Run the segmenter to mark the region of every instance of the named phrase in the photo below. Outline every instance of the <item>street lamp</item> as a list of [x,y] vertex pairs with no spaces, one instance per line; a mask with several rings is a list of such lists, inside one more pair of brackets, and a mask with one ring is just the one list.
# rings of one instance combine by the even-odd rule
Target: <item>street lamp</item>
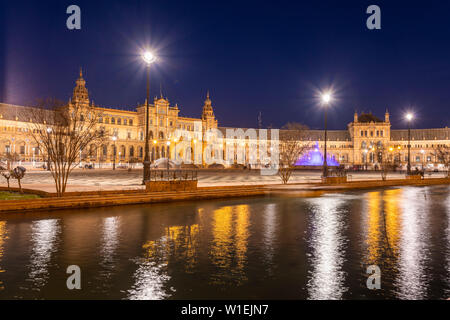
[[323,105],[325,106],[324,123],[325,130],[324,135],[324,150],[323,171],[323,176],[325,179],[328,175],[327,156],[327,111],[330,101],[331,103],[332,97],[330,92],[326,92],[321,95],[321,100]]
[[143,165],[143,180],[142,185],[149,179],[150,175],[150,166],[149,143],[149,111],[150,89],[150,65],[156,61],[156,56],[149,51],[145,51],[143,55],[143,59],[147,65],[147,92],[145,126],[146,130],[145,131],[145,153]]
[[364,150],[365,158],[365,169],[367,172],[367,162],[368,150],[366,149]]
[[176,149],[178,141],[178,139],[176,138],[174,138],[174,160],[177,161],[177,157],[178,159]]
[[116,162],[116,143],[117,137],[115,136],[112,137],[113,143],[113,170],[115,170]]
[[408,123],[408,156],[407,171],[407,175],[410,175],[411,173],[411,163],[410,158],[411,140],[411,122],[413,118],[413,114],[411,113],[407,113],[405,117]]
[[170,152],[170,148],[171,142],[169,141],[167,141],[167,147],[166,151],[167,155],[167,168],[168,172],[170,168],[169,166]]
[[424,169],[425,155],[425,151],[423,149],[419,152],[421,152],[422,164],[422,172]]
[[[48,143],[47,150],[47,171],[48,171],[52,170],[50,168],[50,156],[49,152],[50,142],[51,144],[50,139],[50,137],[48,137],[48,140],[47,145]],[[52,131],[52,128],[48,127],[46,131],[47,131],[48,135],[50,135]]]

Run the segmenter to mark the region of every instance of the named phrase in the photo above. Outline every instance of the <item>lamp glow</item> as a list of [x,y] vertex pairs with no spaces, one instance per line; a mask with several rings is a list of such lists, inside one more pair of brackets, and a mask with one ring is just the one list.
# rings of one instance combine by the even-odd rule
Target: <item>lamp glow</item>
[[150,51],[146,51],[145,53],[144,51],[143,57],[144,61],[148,64],[151,64],[156,61],[156,56],[151,53]]
[[325,93],[323,93],[321,97],[322,101],[325,105],[328,105],[332,99],[331,93],[327,92]]
[[407,113],[406,115],[406,119],[409,121],[411,121],[413,118],[413,114],[411,113]]

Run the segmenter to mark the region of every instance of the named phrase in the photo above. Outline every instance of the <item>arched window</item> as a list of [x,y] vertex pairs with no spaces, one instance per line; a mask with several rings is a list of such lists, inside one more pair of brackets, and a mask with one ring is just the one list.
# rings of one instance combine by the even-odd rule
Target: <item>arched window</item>
[[365,141],[363,141],[361,145],[362,150],[363,149],[366,149],[367,147],[367,142]]
[[134,157],[134,148],[135,147],[131,146],[129,152],[130,157]]
[[141,147],[139,147],[139,157],[142,158],[143,156],[143,148]]
[[149,139],[153,139],[154,137],[153,131],[150,130],[149,133]]
[[161,130],[159,133],[159,139],[163,140],[164,138],[164,134]]

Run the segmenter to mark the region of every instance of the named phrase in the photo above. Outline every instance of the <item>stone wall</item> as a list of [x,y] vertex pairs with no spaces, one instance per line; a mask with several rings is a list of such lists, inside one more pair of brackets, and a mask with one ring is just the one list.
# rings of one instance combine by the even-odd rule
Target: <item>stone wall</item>
[[176,180],[174,181],[150,181],[146,182],[146,192],[159,192],[180,191],[192,191],[197,190],[197,185],[198,181],[194,180]]

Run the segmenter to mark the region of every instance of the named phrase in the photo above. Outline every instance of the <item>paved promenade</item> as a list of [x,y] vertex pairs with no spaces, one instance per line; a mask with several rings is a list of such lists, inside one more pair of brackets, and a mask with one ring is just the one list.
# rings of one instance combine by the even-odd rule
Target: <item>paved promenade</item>
[[[77,169],[70,175],[67,191],[100,191],[126,189],[140,189],[145,188],[141,185],[142,177],[142,170],[135,170],[131,172],[122,169],[116,170],[87,170]],[[261,185],[280,184],[281,180],[277,175],[271,176],[264,176],[260,175],[259,171],[236,170],[210,171],[198,170],[199,187],[226,186]],[[50,172],[39,170],[29,170],[22,182],[23,188],[36,189],[49,192],[55,192],[54,182]],[[320,181],[321,171],[295,171],[290,179],[290,183],[314,183]],[[381,180],[381,176],[379,172],[360,172],[349,174],[349,181],[372,180]],[[389,180],[404,178],[404,174],[398,173],[393,173],[388,175]],[[434,178],[445,176],[441,173],[431,175]],[[5,180],[0,177],[0,186],[6,185]],[[11,179],[11,186],[14,188],[17,184],[15,180]]]

